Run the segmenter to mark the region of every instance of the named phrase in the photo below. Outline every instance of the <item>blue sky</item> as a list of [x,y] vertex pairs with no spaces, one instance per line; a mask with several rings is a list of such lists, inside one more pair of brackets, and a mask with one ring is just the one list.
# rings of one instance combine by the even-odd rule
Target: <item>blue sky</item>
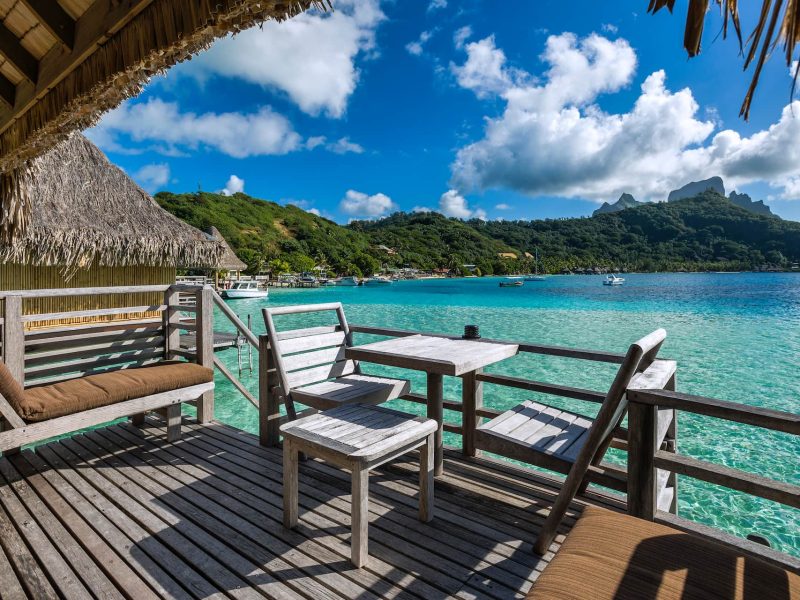
[[[396,210],[432,209],[457,217],[528,219],[585,215],[626,190],[641,200],[663,200],[671,189],[696,179],[722,175],[728,187],[766,201],[783,217],[800,220],[800,105],[789,106],[790,71],[777,55],[766,67],[749,123],[737,116],[750,76],[742,73],[736,40],[717,37],[722,22],[716,11],[709,16],[702,55],[690,61],[682,50],[684,1],[674,14],[646,15],[646,0],[588,1],[394,0],[337,0],[333,14],[307,13],[281,24],[272,23],[217,42],[210,50],[155,79],[141,95],[108,114],[88,135],[148,191],[239,191],[283,203],[293,203],[343,223],[354,218],[375,218]],[[743,23],[752,23],[756,15],[742,13]]]

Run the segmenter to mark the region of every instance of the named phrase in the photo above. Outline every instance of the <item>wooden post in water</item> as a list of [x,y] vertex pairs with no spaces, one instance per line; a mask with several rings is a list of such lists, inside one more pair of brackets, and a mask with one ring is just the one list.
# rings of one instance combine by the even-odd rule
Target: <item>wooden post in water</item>
[[[196,353],[197,363],[213,370],[214,366],[213,296],[213,291],[210,286],[205,286],[195,293],[196,299]],[[214,392],[210,391],[203,394],[197,403],[197,418],[200,423],[208,423],[214,419]]]
[[261,445],[277,447],[279,443],[279,431],[280,409],[278,396],[271,391],[274,387],[273,375],[269,374],[270,362],[269,335],[260,335],[259,342],[258,374],[259,378],[259,439]]
[[657,480],[657,470],[655,466],[655,453],[658,449],[658,410],[656,406],[640,404],[631,401],[628,408],[628,489],[627,493],[628,513],[633,516],[653,521],[657,510],[658,497]]

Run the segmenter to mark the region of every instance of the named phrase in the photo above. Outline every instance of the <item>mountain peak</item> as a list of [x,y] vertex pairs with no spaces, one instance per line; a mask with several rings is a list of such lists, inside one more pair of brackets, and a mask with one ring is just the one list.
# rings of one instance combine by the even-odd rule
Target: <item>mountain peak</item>
[[632,208],[645,203],[639,202],[629,193],[623,193],[614,204],[609,204],[608,202],[604,202],[601,206],[593,212],[592,216],[617,212],[628,208]]
[[671,191],[668,196],[668,202],[672,202],[688,198],[692,198],[710,190],[715,192],[722,196],[726,195],[723,181],[721,177],[716,176],[708,179],[702,180],[695,182],[691,182],[676,190]]

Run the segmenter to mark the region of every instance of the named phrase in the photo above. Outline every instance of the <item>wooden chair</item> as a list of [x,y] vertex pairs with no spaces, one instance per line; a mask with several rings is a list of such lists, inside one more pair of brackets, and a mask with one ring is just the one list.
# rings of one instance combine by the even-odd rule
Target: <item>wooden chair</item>
[[566,474],[566,479],[534,546],[536,553],[544,554],[555,536],[556,529],[571,502],[577,494],[585,490],[590,480],[623,492],[628,488],[624,471],[602,464],[602,460],[611,443],[614,431],[619,427],[627,411],[626,391],[635,377],[650,368],[647,379],[663,381],[662,387],[675,375],[674,361],[654,361],[667,333],[659,329],[631,345],[594,420],[531,401],[525,402],[478,427],[475,432],[475,444],[477,448]]
[[[271,391],[280,396],[285,405],[290,419],[294,420],[297,416],[294,404],[300,403],[318,410],[325,410],[348,404],[379,404],[402,396],[410,392],[410,384],[408,380],[362,374],[358,362],[344,359],[345,348],[352,345],[352,337],[341,303],[291,306],[262,309],[270,345],[270,353],[277,372],[278,386]],[[338,321],[337,325],[290,330],[277,332],[274,320],[274,316],[309,314],[334,310]]]

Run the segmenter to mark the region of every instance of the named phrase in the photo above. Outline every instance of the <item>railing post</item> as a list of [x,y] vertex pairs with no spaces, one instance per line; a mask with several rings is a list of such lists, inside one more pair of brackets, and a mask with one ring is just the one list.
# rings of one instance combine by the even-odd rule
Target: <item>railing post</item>
[[280,411],[279,398],[272,391],[274,384],[274,379],[270,372],[270,352],[268,335],[260,335],[259,340],[259,435],[260,444],[264,446],[279,446],[279,429]]
[[3,347],[3,359],[6,366],[16,381],[23,386],[25,382],[24,365],[25,348],[24,343],[24,326],[22,321],[23,305],[23,297],[10,295],[5,297],[4,302]]
[[[668,446],[667,450],[674,453],[678,453],[678,411],[672,408],[672,419],[669,427],[667,433]],[[673,487],[673,495],[671,504],[669,508],[669,512],[676,515],[678,514],[678,475],[674,472],[670,472],[667,485]],[[676,391],[677,379],[677,370],[668,382],[664,389],[668,391]]]
[[180,293],[173,287],[171,287],[164,292],[164,305],[167,307],[163,316],[163,324],[165,340],[165,351],[164,356],[166,360],[170,360],[175,359],[177,355],[173,354],[174,351],[180,349],[180,331],[178,326],[180,323],[180,313],[177,309],[180,304]]
[[658,410],[656,406],[641,404],[631,401],[628,410],[628,468],[627,501],[629,515],[653,521],[656,514],[658,500],[657,477],[657,471],[655,467],[655,454],[657,450],[658,436]]
[[[209,287],[204,287],[195,293],[196,299],[196,355],[197,363],[213,370],[214,366],[214,358],[213,303],[213,290]],[[214,394],[213,390],[203,394],[197,404],[197,418],[200,423],[208,423],[214,419]]]
[[474,457],[478,454],[475,445],[475,432],[478,426],[482,424],[483,419],[477,416],[476,410],[483,407],[483,382],[478,380],[477,376],[482,372],[482,368],[466,374],[462,378],[462,453],[466,456]]

